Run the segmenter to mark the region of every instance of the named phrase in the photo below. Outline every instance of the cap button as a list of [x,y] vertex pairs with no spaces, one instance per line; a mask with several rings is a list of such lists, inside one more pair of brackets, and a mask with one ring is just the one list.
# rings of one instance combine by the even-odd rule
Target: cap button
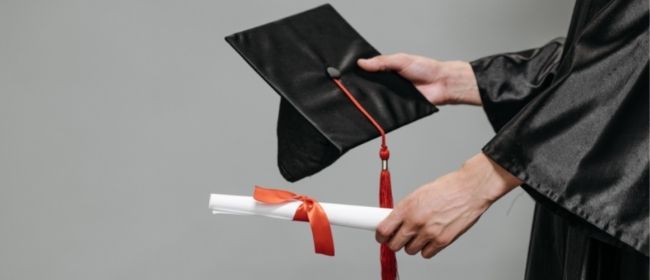
[[341,76],[341,74],[339,70],[333,67],[328,67],[327,70],[328,75],[333,79],[339,79]]

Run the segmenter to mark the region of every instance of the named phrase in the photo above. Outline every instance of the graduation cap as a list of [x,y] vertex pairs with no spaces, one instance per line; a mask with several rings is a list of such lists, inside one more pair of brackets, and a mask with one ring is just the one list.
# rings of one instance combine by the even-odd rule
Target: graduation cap
[[318,172],[331,164],[350,149],[377,137],[381,134],[334,82],[334,78],[339,80],[386,132],[393,130],[437,111],[436,107],[429,103],[411,83],[395,73],[389,72],[368,73],[356,65],[357,59],[373,57],[380,54],[346,22],[331,5],[327,4],[307,11],[226,37],[226,40],[281,97],[277,128],[278,146],[278,166],[284,178],[292,182]]
[[[392,208],[393,204],[387,161],[389,156],[385,134],[404,125],[436,112],[437,108],[428,102],[410,82],[395,73],[389,72],[370,73],[359,68],[356,63],[358,59],[378,56],[379,52],[374,48],[341,17],[332,6],[326,4],[304,12],[228,36],[226,40],[281,97],[277,129],[278,145],[278,166],[283,177],[292,182],[316,173],[333,163],[347,151],[374,138],[381,137],[380,157],[383,163],[380,178],[380,207]],[[395,255],[386,245],[381,246],[382,279],[395,279],[397,273]]]

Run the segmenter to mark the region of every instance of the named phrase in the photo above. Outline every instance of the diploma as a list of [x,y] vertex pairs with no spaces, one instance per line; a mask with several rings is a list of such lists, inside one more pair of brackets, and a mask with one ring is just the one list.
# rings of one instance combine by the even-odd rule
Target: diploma
[[[293,220],[297,209],[303,203],[300,201],[295,201],[279,204],[269,204],[256,201],[252,196],[244,196],[220,194],[210,194],[209,207],[214,214],[254,215],[285,220]],[[374,231],[380,222],[389,215],[393,209],[383,208],[320,202],[331,224],[341,226],[359,229]]]

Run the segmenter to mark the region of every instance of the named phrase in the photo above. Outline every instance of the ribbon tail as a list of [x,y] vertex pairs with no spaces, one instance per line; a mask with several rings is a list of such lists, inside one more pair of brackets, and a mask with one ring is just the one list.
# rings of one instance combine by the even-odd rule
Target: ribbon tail
[[334,248],[334,244],[333,237],[329,220],[324,210],[319,203],[314,201],[309,212],[308,210],[307,213],[312,232],[315,250],[315,252],[321,254],[329,256],[334,256],[335,253]]
[[297,194],[284,190],[267,188],[259,186],[255,186],[253,196],[255,200],[266,203],[275,204],[285,203],[296,199]]

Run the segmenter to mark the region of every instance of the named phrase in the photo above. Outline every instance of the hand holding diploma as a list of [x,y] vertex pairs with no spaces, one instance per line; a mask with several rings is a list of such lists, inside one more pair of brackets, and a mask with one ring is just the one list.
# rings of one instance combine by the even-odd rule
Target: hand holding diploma
[[331,238],[330,224],[348,227],[375,231],[379,223],[390,214],[393,209],[329,203],[320,203],[309,197],[282,190],[268,189],[256,186],[254,196],[244,196],[217,194],[211,194],[208,207],[216,214],[256,215],[285,220],[309,221],[312,228],[316,252],[328,255],[334,255],[333,242]]

